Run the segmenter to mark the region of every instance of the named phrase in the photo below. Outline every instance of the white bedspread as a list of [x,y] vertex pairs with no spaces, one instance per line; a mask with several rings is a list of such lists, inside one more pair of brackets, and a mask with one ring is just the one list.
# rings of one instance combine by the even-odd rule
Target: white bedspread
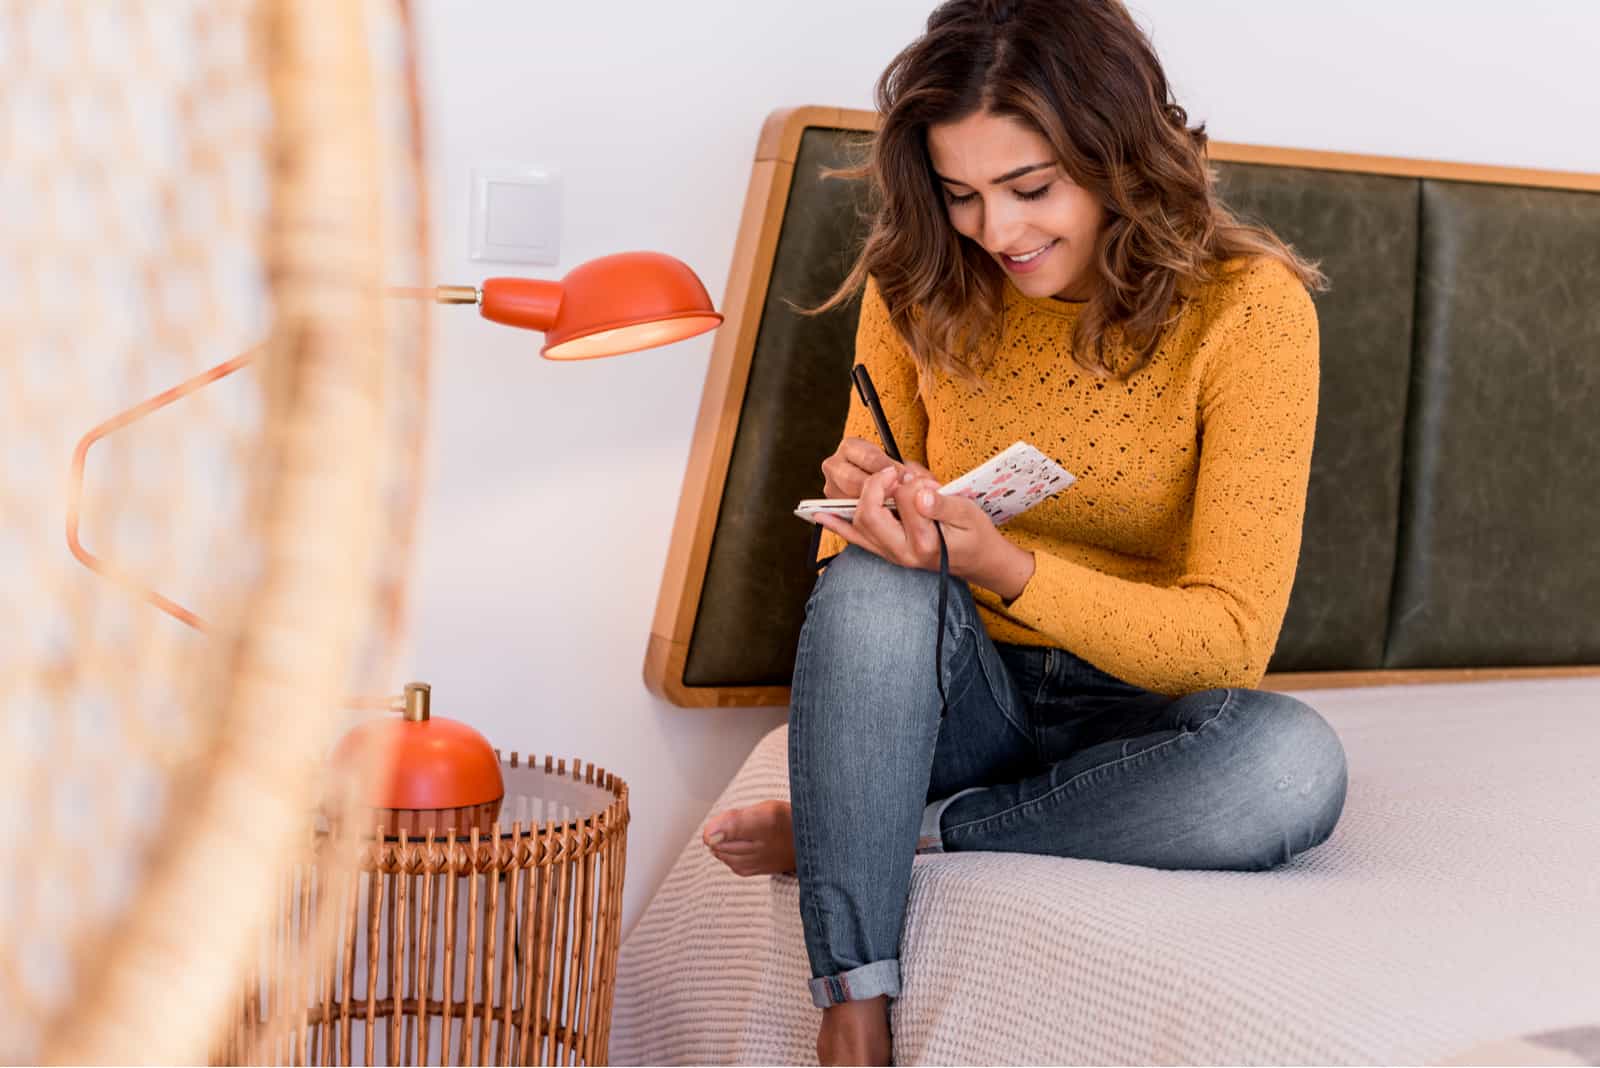
[[[957,854],[917,859],[901,956],[904,988],[892,1016],[896,1063],[1426,1063],[1505,1036],[1600,1022],[1600,678],[1311,692],[1303,694],[1339,730],[1349,758],[1350,788],[1343,819],[1327,844],[1267,873],[1169,872],[1096,862],[1002,854]],[[740,879],[712,859],[696,838],[689,844],[621,951],[610,1057],[618,1064],[814,1063],[819,1014],[806,993],[808,974],[793,877]],[[788,794],[783,729],[763,739],[712,811]]]

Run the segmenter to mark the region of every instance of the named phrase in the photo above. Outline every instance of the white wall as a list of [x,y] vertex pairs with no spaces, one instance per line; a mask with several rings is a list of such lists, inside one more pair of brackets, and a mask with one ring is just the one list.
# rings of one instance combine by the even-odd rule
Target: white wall
[[[623,775],[633,791],[625,922],[630,926],[758,736],[782,721],[781,712],[677,710],[647,693],[639,676],[710,348],[709,337],[619,359],[559,366],[537,359],[538,336],[491,325],[460,309],[439,316],[431,480],[419,556],[414,675],[433,681],[440,713],[471,721],[502,747],[585,757]],[[469,283],[497,273],[557,277],[588,258],[625,249],[661,249],[690,262],[720,304],[757,132],[771,108],[805,103],[867,108],[881,66],[917,32],[932,0],[599,0],[584,4],[498,0],[423,0],[419,16],[432,179],[437,281]],[[1216,139],[1560,169],[1600,171],[1593,47],[1600,39],[1600,3],[1566,0],[1134,0],[1184,104]],[[561,265],[541,270],[467,260],[468,170],[494,160],[558,167],[567,183]]]

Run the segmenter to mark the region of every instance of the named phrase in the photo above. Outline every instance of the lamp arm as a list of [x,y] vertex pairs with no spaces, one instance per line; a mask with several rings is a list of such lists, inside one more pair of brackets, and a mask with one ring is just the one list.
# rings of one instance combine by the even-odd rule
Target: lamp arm
[[[202,632],[208,631],[208,624],[198,615],[152,588],[118,566],[88,551],[82,544],[79,532],[84,476],[89,449],[99,440],[245,367],[261,352],[258,347],[250,349],[102,422],[83,436],[75,448],[69,474],[66,515],[66,538],[72,555],[91,570],[127,589],[177,620]],[[399,699],[389,696],[348,696],[343,703],[348,707],[372,710],[392,710],[399,707]]]
[[154,412],[170,405],[196,391],[241,369],[254,360],[260,350],[253,348],[102,422],[83,436],[75,448],[69,475],[66,514],[66,535],[70,552],[86,567],[136,593],[153,605],[189,626],[204,632],[208,627],[199,616],[144,584],[130,574],[84,548],[79,535],[79,527],[84,475],[89,449],[99,440]]
[[482,299],[481,291],[475,286],[441,285],[432,287],[413,287],[393,286],[386,288],[386,294],[393,297],[413,299],[430,299],[439,304],[480,304]]
[[[483,286],[387,287],[386,296],[476,306],[483,319],[550,335],[565,312],[564,336],[547,345],[544,354],[551,359],[593,358],[663,344],[714,328],[724,318],[715,312],[697,276],[682,262],[658,253],[622,253],[589,262],[572,271],[561,281],[501,277],[484,280]],[[79,531],[87,451],[100,439],[248,365],[260,352],[253,348],[101,423],[82,437],[74,450],[68,481],[66,535],[71,554],[87,568],[119,584],[182,623],[204,632],[208,626],[200,617],[83,546]],[[591,340],[677,319],[689,327],[668,335],[657,333],[632,337],[630,344],[619,344],[617,337],[587,349],[555,355],[550,349],[572,349]],[[360,707],[392,708],[394,698],[355,697],[345,703]],[[608,295],[638,291],[644,297],[615,302]]]
[[[117,565],[88,551],[81,542],[80,523],[85,468],[90,448],[101,439],[245,367],[261,352],[258,345],[100,423],[82,437],[75,448],[69,472],[66,511],[66,540],[72,555],[89,569],[133,592],[152,605],[181,622],[201,631],[209,627],[201,617],[147,585]],[[413,299],[431,299],[440,304],[479,303],[480,293],[474,286],[439,286],[435,287],[389,287],[387,295]]]

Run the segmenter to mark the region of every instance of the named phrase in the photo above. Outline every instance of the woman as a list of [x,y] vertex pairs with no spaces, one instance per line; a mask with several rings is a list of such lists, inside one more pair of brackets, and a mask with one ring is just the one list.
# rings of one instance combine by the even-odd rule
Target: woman
[[[1149,44],[1118,0],[949,0],[930,16],[925,34],[894,59],[877,86],[881,125],[862,171],[877,197],[874,224],[855,269],[830,306],[864,287],[856,358],[870,369],[905,463],[886,456],[860,403],[852,400],[844,441],[823,466],[826,496],[860,498],[853,522],[821,516],[834,555],[811,594],[794,672],[789,754],[792,798],[716,815],[704,829],[707,846],[741,875],[797,871],[815,1003],[825,1009],[817,1047],[822,1063],[889,1063],[888,999],[900,993],[898,948],[914,852],[1010,850],[1177,869],[1266,870],[1325,840],[1341,813],[1347,782],[1342,746],[1318,713],[1290,697],[1257,691],[1281,626],[1298,554],[1317,403],[1317,322],[1308,292],[1322,276],[1268,231],[1240,224],[1214,199],[1202,126],[1190,129]],[[972,502],[932,491],[1019,439],[1031,442],[1078,476],[1078,483],[999,529]]]

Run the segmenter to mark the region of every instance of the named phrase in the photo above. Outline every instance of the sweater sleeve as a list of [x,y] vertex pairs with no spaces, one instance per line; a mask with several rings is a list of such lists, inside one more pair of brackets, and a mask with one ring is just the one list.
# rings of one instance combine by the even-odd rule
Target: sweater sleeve
[[[926,410],[919,398],[915,363],[905,343],[891,323],[887,308],[874,280],[869,279],[863,294],[855,344],[855,361],[867,367],[885,416],[904,460],[926,465],[928,418]],[[850,397],[843,437],[855,436],[882,446],[871,414],[856,394],[851,382],[847,377],[841,384]],[[825,559],[844,550],[846,543],[831,531],[823,531],[818,558]]]
[[1158,692],[1180,694],[1218,687],[1259,686],[1281,627],[1298,559],[1315,424],[1318,383],[1318,331],[1314,305],[1296,278],[1277,262],[1252,267],[1238,298],[1217,315],[1210,364],[1201,370],[1198,394],[1200,439],[1192,524],[1180,575],[1169,584],[1159,586],[1112,577],[1086,566],[1037,550],[1035,572],[1022,593],[1007,606],[982,590],[990,608],[1027,625],[1116,677]]

